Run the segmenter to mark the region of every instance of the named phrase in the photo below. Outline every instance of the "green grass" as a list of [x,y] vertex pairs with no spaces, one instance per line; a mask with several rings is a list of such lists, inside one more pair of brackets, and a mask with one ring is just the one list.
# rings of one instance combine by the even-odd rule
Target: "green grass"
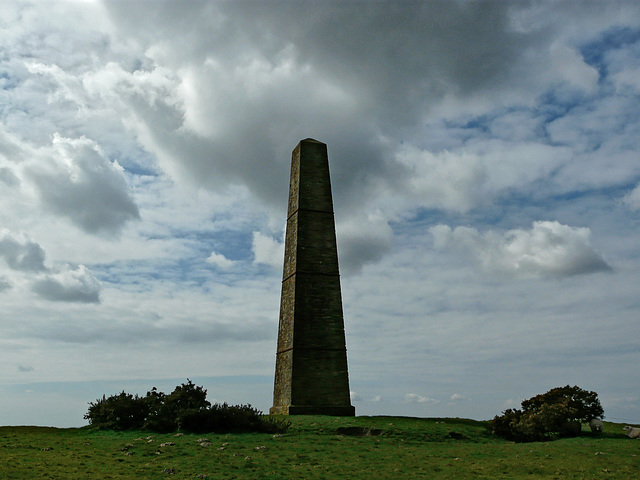
[[[34,427],[0,427],[0,479],[172,479],[176,478],[241,479],[348,479],[352,480],[393,479],[474,479],[478,478],[529,479],[606,478],[631,480],[640,477],[640,441],[627,438],[622,432],[622,425],[605,423],[605,433],[598,437],[586,432],[581,437],[542,443],[517,444],[498,439],[487,433],[484,422],[458,419],[424,419],[393,417],[366,417],[344,418],[313,416],[291,417],[292,427],[282,436],[267,434],[186,434],[182,436],[135,431],[125,432],[101,431],[89,428],[65,429]],[[378,436],[355,437],[335,434],[338,427],[357,426],[381,430]],[[208,438],[210,445],[202,447],[198,439]],[[169,441],[175,445],[161,446]]]

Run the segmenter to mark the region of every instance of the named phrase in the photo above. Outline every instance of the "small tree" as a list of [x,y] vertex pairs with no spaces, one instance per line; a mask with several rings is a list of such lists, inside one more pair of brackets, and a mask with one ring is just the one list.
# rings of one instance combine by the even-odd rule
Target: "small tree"
[[496,416],[491,423],[492,430],[496,435],[509,439],[519,441],[539,441],[580,434],[580,423],[585,423],[594,418],[601,418],[605,415],[596,392],[584,390],[576,386],[568,386],[555,388],[543,394],[538,395],[522,402],[522,410],[509,409],[504,412],[502,416]]

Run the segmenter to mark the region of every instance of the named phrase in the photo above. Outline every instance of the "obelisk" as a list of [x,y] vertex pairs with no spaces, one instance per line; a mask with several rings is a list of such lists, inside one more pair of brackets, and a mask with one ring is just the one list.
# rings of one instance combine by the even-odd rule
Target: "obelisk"
[[274,401],[270,414],[354,416],[356,412],[350,401],[343,313],[332,197],[326,144],[310,139],[300,141],[292,153],[291,172],[286,234],[274,387]]

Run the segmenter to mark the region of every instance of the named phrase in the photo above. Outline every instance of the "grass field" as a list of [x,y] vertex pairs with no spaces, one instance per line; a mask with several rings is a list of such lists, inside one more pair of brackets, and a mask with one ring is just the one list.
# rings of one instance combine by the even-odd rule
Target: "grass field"
[[[486,431],[485,422],[457,419],[424,419],[393,417],[362,417],[348,418],[291,416],[292,426],[285,435],[251,434],[164,435],[137,431],[124,432],[102,431],[89,428],[63,429],[36,427],[0,427],[0,479],[159,479],[163,478],[254,479],[342,479],[357,480],[386,479],[474,479],[478,478],[529,479],[604,478],[634,480],[640,477],[640,440],[631,440],[622,433],[622,425],[605,423],[605,433],[597,437],[586,431],[582,437],[542,443],[517,444],[495,438]],[[359,436],[339,434],[337,428],[360,427],[372,430],[373,435]]]

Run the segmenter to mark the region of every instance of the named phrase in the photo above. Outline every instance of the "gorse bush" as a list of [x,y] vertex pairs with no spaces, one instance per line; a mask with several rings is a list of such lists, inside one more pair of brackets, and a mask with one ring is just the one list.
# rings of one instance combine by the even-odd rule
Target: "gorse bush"
[[168,395],[154,388],[142,397],[124,392],[90,402],[88,412],[83,416],[90,424],[100,428],[121,430],[134,429],[144,429],[164,433],[174,432],[178,429],[189,432],[222,432],[247,431],[271,433],[285,432],[289,426],[290,422],[263,416],[261,411],[248,405],[230,406],[226,403],[212,405],[206,399],[206,390],[187,379],[187,383],[176,387],[172,393]]
[[595,418],[601,418],[605,415],[596,392],[584,390],[576,386],[572,387],[568,386],[555,388],[543,394],[538,395],[522,402],[522,409],[507,409],[501,416],[497,416],[489,423],[493,433],[501,437],[516,441],[537,441],[550,440],[555,438],[580,435],[581,423],[586,423]]

